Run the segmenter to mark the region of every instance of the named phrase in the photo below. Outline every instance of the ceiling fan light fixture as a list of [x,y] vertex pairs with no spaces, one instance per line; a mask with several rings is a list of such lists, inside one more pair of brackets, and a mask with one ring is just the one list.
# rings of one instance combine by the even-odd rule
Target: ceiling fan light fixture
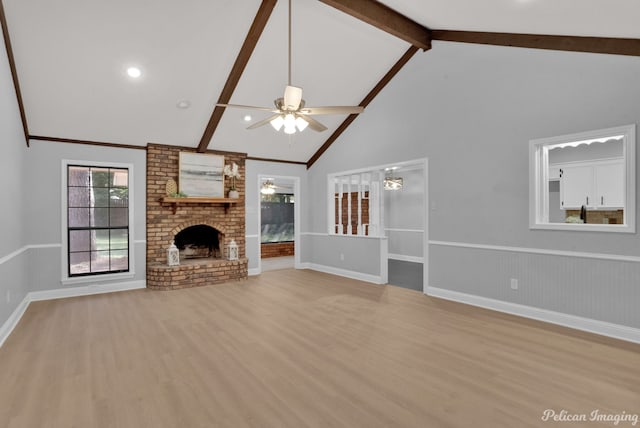
[[284,132],[287,134],[294,134],[296,131],[296,119],[293,113],[287,113],[284,118]]
[[308,125],[308,122],[303,118],[299,116],[298,116],[295,121],[296,126],[299,132],[300,131],[301,132],[305,130]]
[[403,179],[399,177],[394,177],[394,171],[398,169],[398,166],[391,167],[385,168],[385,177],[383,183],[384,190],[401,190],[403,187]]
[[398,177],[385,177],[383,182],[384,186],[384,190],[401,190],[403,187],[403,179]]
[[260,192],[265,195],[270,195],[275,193],[275,186],[273,182],[274,181],[268,180],[264,182],[263,181]]
[[280,115],[278,116],[272,120],[270,122],[272,126],[276,131],[280,131],[285,122],[283,117],[281,116],[283,115]]
[[296,124],[295,116],[291,113],[287,113],[284,118],[284,124],[285,128],[294,128]]

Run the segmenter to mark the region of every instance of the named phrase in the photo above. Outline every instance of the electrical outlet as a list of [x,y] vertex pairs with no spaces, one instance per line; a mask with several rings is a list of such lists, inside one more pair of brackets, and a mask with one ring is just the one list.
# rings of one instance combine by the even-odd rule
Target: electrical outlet
[[512,290],[517,290],[518,288],[518,279],[512,278],[510,280],[510,286]]
[[9,303],[10,303],[11,299],[11,290],[6,290],[6,302]]
[[344,253],[340,253],[340,260],[343,261],[345,260]]

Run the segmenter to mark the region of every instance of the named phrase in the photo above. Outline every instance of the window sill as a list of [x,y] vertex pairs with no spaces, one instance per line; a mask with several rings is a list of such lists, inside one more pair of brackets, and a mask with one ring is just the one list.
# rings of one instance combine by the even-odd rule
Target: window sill
[[553,230],[568,231],[591,232],[602,232],[625,233],[635,233],[635,228],[625,224],[600,224],[566,223],[537,223],[529,226],[531,230]]
[[135,272],[131,271],[129,272],[117,273],[109,274],[109,273],[76,277],[65,277],[61,279],[61,284],[64,285],[87,284],[88,283],[102,283],[114,281],[127,279],[131,279],[135,277]]

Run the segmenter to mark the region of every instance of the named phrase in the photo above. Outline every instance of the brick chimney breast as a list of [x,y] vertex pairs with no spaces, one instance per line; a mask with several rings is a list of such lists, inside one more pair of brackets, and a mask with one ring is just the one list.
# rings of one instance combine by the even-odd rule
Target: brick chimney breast
[[[148,144],[147,149],[147,249],[146,253],[147,265],[147,288],[165,290],[186,288],[243,279],[247,279],[247,264],[245,244],[245,166],[246,154],[229,152],[207,152],[225,156],[225,165],[234,162],[238,165],[241,178],[236,180],[236,188],[240,195],[236,203],[178,203],[174,214],[172,205],[161,201],[166,195],[166,184],[169,179],[178,180],[179,152],[196,152],[193,148]],[[213,256],[190,258],[181,258],[180,266],[167,266],[167,249],[181,231],[194,226],[207,226],[218,232],[218,249],[212,248]],[[225,247],[233,238],[239,247],[239,260],[230,261],[226,260]],[[207,235],[206,229],[195,229]],[[205,250],[201,248],[197,250],[204,254]],[[193,247],[204,247],[196,243]],[[225,182],[225,194],[228,187]],[[181,256],[185,256],[183,248]]]

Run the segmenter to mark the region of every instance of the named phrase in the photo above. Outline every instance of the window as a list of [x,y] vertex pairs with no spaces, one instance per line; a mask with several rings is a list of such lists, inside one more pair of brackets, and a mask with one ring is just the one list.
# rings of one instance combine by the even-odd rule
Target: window
[[534,140],[530,141],[530,228],[537,229],[625,232],[635,233],[635,125],[630,125],[575,134]]
[[66,205],[67,257],[66,263],[68,278],[91,275],[130,271],[129,237],[130,216],[129,203],[129,167],[94,166],[66,164],[66,185],[67,201]]

